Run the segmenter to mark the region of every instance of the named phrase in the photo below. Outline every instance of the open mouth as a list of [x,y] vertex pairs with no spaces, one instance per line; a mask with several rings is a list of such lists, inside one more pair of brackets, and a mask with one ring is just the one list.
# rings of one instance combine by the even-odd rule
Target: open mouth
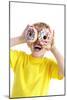
[[42,48],[42,46],[38,44],[34,45],[34,50],[36,51],[40,51]]

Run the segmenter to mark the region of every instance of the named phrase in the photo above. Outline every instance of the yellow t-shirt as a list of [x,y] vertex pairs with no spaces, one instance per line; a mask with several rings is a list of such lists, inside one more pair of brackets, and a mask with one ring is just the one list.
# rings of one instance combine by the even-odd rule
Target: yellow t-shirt
[[50,59],[45,57],[43,58],[36,58],[31,56],[33,55],[29,55],[24,52],[20,51],[16,51],[10,50],[10,65],[12,68],[14,72],[14,82],[13,86],[12,95],[9,97],[24,97],[39,96],[44,96],[48,95],[49,86],[51,78],[62,79],[63,77],[64,76],[59,76],[58,74],[59,68],[57,63]]

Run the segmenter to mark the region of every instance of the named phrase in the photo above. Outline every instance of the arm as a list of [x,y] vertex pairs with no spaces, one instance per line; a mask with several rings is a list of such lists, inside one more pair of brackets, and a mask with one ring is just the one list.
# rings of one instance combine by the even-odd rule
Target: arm
[[64,70],[63,69],[64,65],[64,61],[63,57],[57,49],[57,48],[53,46],[51,49],[51,51],[55,57],[59,66],[59,73],[57,73],[61,76],[64,75]]
[[64,59],[60,52],[58,50],[55,45],[54,38],[54,36],[55,34],[53,30],[53,37],[51,47],[51,51],[55,57],[57,62],[59,66],[59,73],[57,73],[61,76],[65,75],[64,74]]
[[26,33],[28,28],[29,28],[30,25],[27,25],[27,26],[21,35],[21,36],[10,39],[10,47],[23,43],[26,43],[25,36]]
[[25,43],[25,39],[21,36],[13,38],[10,39],[10,47],[23,43]]
[[62,76],[64,75],[64,70],[63,69],[64,65],[64,61],[63,57],[58,50],[55,45],[54,38],[54,29],[53,32],[51,28],[51,33],[53,33],[52,37],[49,39],[51,39],[51,43],[49,40],[45,45],[45,47],[47,51],[50,50],[55,57],[57,62],[59,66],[59,73],[58,74]]

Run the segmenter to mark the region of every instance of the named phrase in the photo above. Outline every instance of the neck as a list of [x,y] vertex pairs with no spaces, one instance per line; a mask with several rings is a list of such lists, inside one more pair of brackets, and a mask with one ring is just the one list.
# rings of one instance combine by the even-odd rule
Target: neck
[[41,58],[45,55],[36,55],[32,53],[32,56],[37,58]]

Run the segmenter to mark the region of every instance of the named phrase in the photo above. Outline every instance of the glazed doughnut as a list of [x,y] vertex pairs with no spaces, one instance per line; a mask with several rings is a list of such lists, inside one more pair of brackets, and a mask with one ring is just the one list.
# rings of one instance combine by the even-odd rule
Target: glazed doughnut
[[32,26],[31,25],[28,29],[25,37],[27,42],[35,42],[37,38],[37,30]]

